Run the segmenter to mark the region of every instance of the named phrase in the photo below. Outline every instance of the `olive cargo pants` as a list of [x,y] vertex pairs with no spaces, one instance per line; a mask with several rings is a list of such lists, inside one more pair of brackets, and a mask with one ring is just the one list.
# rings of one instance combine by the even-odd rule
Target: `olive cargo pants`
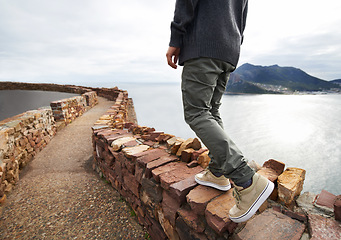
[[223,123],[219,113],[219,108],[221,104],[221,99],[225,90],[230,73],[236,68],[230,64],[217,59],[205,58],[199,58],[185,61],[182,74],[182,96],[184,112],[184,117],[186,122],[209,150],[211,159],[209,164],[209,168],[212,172],[224,174],[228,178],[232,179],[237,185],[245,182],[252,178],[254,171],[248,166],[242,153],[224,131],[223,127]]

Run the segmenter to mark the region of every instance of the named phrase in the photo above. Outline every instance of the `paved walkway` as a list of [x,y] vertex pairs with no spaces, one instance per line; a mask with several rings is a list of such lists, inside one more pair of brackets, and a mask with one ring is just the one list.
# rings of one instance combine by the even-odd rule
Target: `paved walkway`
[[119,193],[97,175],[91,168],[92,149],[91,136],[91,125],[114,103],[101,98],[97,105],[56,134],[52,140],[21,173],[19,182],[15,188],[9,195],[5,206],[0,218],[0,239],[144,239],[145,232],[131,215],[131,210],[121,199]]

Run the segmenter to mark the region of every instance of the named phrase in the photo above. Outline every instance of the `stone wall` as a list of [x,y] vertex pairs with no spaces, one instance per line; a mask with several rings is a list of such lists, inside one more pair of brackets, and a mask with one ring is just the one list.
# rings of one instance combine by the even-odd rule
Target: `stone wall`
[[81,94],[85,93],[92,90],[93,89],[85,87],[70,85],[49,84],[39,83],[31,83],[11,82],[0,82],[0,90],[33,90],[50,91],[63,92]]
[[325,194],[315,195],[300,194],[302,190],[305,176],[305,170],[297,168],[285,168],[285,163],[272,159],[268,160],[261,166],[254,162],[249,163],[256,171],[275,183],[276,188],[270,198],[263,205],[254,217],[245,223],[241,224],[232,223],[228,216],[228,211],[234,204],[234,199],[231,190],[224,192],[196,184],[193,176],[204,169],[210,160],[206,150],[197,139],[184,139],[158,131],[153,128],[139,126],[135,118],[129,120],[132,105],[126,92],[119,92],[114,105],[93,125],[93,168],[115,188],[120,193],[135,212],[138,222],[147,229],[152,239],[179,239],[183,240],[196,239],[206,240],[223,239],[341,239],[340,223],[334,219],[333,204],[340,207],[340,197],[330,200],[326,216],[320,211],[321,207],[316,199],[325,199]]
[[94,106],[98,103],[97,96],[97,92],[88,90],[90,91],[83,94],[82,95],[56,101],[51,102],[50,104],[56,124],[56,126],[58,129],[70,123],[78,117],[82,115],[88,108],[92,108]]
[[0,205],[6,198],[6,193],[10,192],[19,179],[19,171],[30,161],[35,157],[35,155],[45,147],[56,133],[58,129],[73,121],[77,117],[81,115],[89,108],[93,107],[97,102],[97,93],[91,89],[82,87],[57,85],[53,84],[39,84],[13,83],[1,82],[0,89],[12,90],[16,89],[56,91],[79,93],[83,95],[57,101],[51,102],[51,107],[44,107],[37,110],[28,111],[13,117],[4,120],[0,122]]
[[19,179],[19,170],[26,165],[29,161],[33,159],[36,154],[49,143],[51,139],[56,133],[55,123],[51,109],[45,108],[29,111],[7,120],[0,122],[0,198],[4,197],[4,193],[10,192],[12,188]]
[[[117,88],[92,88],[66,85],[1,82],[0,89],[16,89],[57,91],[84,94],[85,99],[72,100],[70,105],[74,110],[62,108],[69,104],[64,99],[53,104],[57,115],[66,112],[63,116],[81,115],[85,101],[87,106],[95,105],[99,95],[115,102],[93,126],[93,168],[113,186],[125,199],[134,211],[138,220],[149,232],[151,239],[179,239],[183,240],[194,239],[208,240],[219,239],[275,239],[311,239],[341,239],[340,219],[341,215],[341,197],[324,191],[317,195],[306,193],[300,194],[304,183],[305,170],[297,168],[286,168],[284,163],[271,159],[267,161],[261,166],[254,162],[249,163],[254,169],[275,183],[276,188],[268,201],[260,208],[255,217],[242,224],[235,224],[228,219],[228,211],[234,204],[231,190],[224,192],[195,184],[194,175],[204,169],[210,160],[207,151],[197,139],[183,139],[151,128],[138,125],[132,99],[128,98],[128,93]],[[33,159],[36,153],[44,147],[56,133],[57,125],[51,108],[41,108],[0,122],[0,203],[7,197],[2,191],[10,191],[19,177],[19,169]],[[58,123],[66,123],[73,117],[67,118]]]

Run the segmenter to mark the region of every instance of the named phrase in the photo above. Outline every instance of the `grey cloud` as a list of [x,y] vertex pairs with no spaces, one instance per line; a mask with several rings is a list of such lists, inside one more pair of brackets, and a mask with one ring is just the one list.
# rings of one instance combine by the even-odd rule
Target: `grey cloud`
[[[0,0],[0,81],[8,80],[33,81],[57,81],[62,82],[91,81],[91,79],[105,80],[114,79],[118,81],[179,81],[181,70],[174,71],[167,66],[165,59],[169,38],[169,28],[174,8],[175,1],[145,0],[129,0],[125,1],[109,0],[94,1],[90,0],[64,0],[54,1],[20,0],[12,1]],[[271,64],[288,65],[301,68],[309,73],[321,78],[328,79],[338,78],[341,55],[339,45],[340,31],[335,27],[322,33],[298,38],[289,38],[283,37],[272,51],[256,52],[249,52],[240,60],[258,64]],[[249,46],[249,49],[257,49],[257,46]]]
[[276,45],[277,47],[267,52],[262,52],[252,57],[251,60],[254,64],[267,65],[277,64],[284,66],[291,66],[300,68],[309,74],[325,80],[332,80],[337,78],[341,78],[340,65],[341,67],[341,44],[340,46],[341,35],[340,31],[333,31],[329,32],[325,32],[317,33],[313,33],[310,35],[291,37],[285,38],[284,36]]

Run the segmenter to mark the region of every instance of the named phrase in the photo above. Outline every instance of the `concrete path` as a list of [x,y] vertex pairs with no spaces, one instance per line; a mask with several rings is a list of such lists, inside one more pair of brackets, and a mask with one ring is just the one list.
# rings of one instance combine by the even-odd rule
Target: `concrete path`
[[144,239],[145,232],[135,219],[130,209],[115,190],[95,173],[91,167],[92,150],[91,135],[91,125],[114,103],[99,97],[99,104],[90,110],[60,131],[56,135],[52,140],[21,173],[19,182],[13,191],[9,194],[6,204],[0,217],[0,239]]

